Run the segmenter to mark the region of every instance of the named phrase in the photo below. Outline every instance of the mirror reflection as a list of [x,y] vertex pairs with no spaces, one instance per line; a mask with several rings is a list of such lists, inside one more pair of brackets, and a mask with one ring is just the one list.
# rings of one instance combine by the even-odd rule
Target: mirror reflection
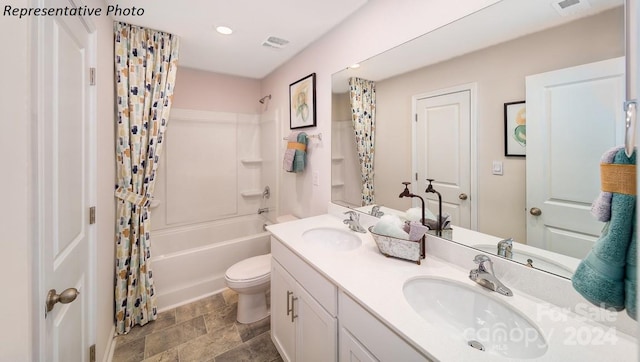
[[[589,8],[565,9],[537,0],[505,0],[481,11],[365,61],[357,68],[346,69],[332,76],[332,201],[367,213],[377,204],[377,212],[402,213],[413,206],[410,199],[398,197],[405,181],[411,182],[411,192],[423,196],[431,213],[438,213],[437,198],[425,192],[429,179],[434,179],[433,186],[442,196],[443,214],[449,214],[453,225],[452,239],[494,254],[498,252],[498,242],[509,239],[513,241],[510,259],[568,277],[599,236],[602,226],[590,213],[590,206],[599,194],[599,160],[604,151],[622,142],[622,103],[624,95],[624,2],[617,0],[590,1]],[[524,100],[520,123],[526,127],[526,134],[517,134],[527,144],[520,155],[506,156],[506,147],[512,128],[505,104],[518,104]],[[374,121],[353,122],[354,114],[358,121],[368,117]]]

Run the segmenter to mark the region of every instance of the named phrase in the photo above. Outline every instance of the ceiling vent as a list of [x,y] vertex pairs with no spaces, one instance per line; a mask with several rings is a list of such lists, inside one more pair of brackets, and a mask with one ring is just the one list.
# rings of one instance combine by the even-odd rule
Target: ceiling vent
[[591,6],[588,0],[562,0],[560,1],[555,1],[551,4],[554,9],[562,16],[569,16],[574,15],[581,12],[589,10]]
[[280,49],[284,48],[289,42],[289,41],[284,39],[273,36],[270,36],[261,44],[266,47],[270,47]]

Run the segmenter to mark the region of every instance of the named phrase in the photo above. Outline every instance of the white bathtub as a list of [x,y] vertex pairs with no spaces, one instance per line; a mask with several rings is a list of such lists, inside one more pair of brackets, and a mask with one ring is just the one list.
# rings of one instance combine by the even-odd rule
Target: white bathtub
[[249,215],[203,224],[175,228],[157,231],[152,234],[151,247],[151,263],[159,312],[220,292],[226,287],[224,277],[225,272],[232,264],[249,257],[270,253],[270,233],[263,228],[269,222],[258,215]]

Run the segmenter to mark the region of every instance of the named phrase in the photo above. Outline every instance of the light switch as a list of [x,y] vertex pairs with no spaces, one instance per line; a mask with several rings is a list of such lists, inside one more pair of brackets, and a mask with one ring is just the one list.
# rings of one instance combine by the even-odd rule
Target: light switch
[[319,186],[319,173],[318,171],[314,171],[312,174],[312,182],[314,186]]
[[493,161],[492,172],[493,175],[503,175],[503,163],[500,161]]

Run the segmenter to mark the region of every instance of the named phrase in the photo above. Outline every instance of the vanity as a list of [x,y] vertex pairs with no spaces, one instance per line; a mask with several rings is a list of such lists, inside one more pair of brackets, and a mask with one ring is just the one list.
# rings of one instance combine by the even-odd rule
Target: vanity
[[[272,258],[271,325],[272,339],[284,361],[459,361],[463,360],[488,361],[523,359],[547,361],[633,361],[637,359],[637,343],[633,335],[636,324],[623,312],[611,315],[584,301],[582,308],[589,310],[583,317],[561,304],[562,298],[574,302],[568,291],[556,296],[549,292],[565,279],[491,256],[495,263],[496,274],[513,292],[514,296],[507,297],[484,288],[469,279],[469,270],[474,267],[473,258],[479,251],[432,236],[427,237],[427,255],[420,265],[384,256],[379,252],[370,233],[354,233],[343,223],[345,208],[331,203],[327,214],[270,226]],[[363,216],[360,221],[365,228],[374,224],[376,219]],[[529,283],[520,282],[523,273],[528,273]],[[475,325],[473,320],[483,320],[487,324]]]

